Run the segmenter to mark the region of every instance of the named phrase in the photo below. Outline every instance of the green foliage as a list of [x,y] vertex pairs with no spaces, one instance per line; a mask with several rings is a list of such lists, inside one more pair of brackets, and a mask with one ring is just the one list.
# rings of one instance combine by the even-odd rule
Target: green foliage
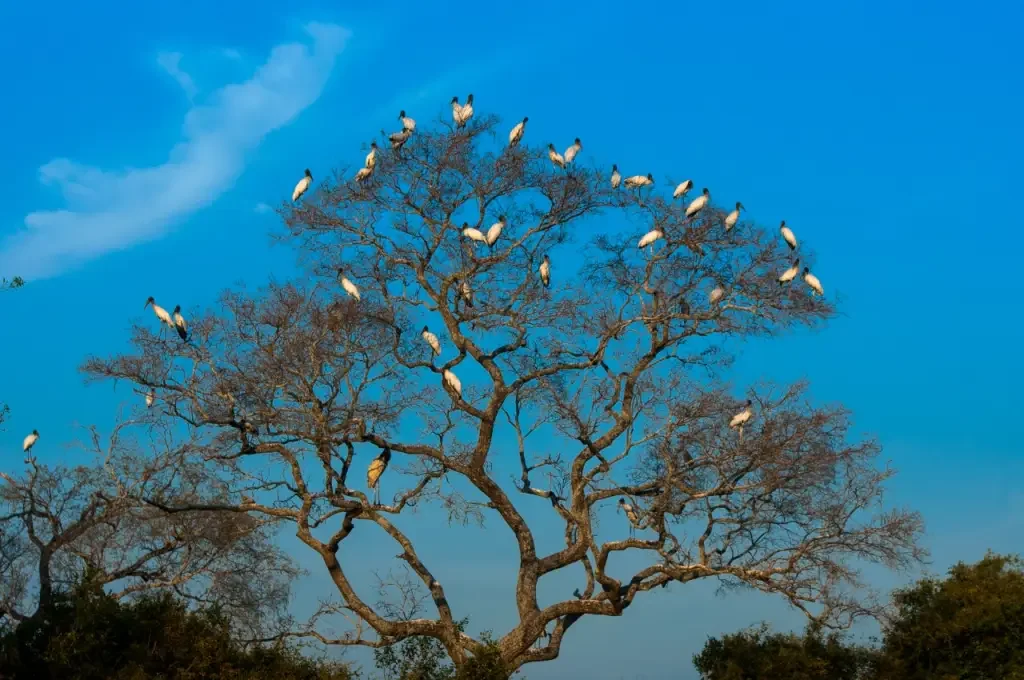
[[694,656],[693,662],[704,680],[854,680],[864,678],[875,653],[868,648],[845,644],[838,635],[822,636],[819,630],[810,628],[805,636],[769,633],[767,626],[724,636],[721,640],[714,638],[709,639],[701,653]]
[[924,579],[914,586],[896,593],[897,615],[886,631],[878,680],[979,680],[997,678],[1009,680],[1024,680],[1024,564],[1019,558],[990,554],[975,565],[956,564],[945,580]]
[[0,636],[0,678],[34,680],[251,680],[266,678],[278,680],[351,680],[354,676],[344,665],[305,658],[296,649],[285,647],[244,649],[232,638],[230,622],[216,607],[192,612],[181,602],[169,595],[147,597],[128,603],[120,603],[93,586],[83,586],[71,593],[58,595],[51,607]]
[[[503,661],[498,646],[487,633],[482,636],[484,644],[458,671],[451,662],[443,645],[437,639],[419,636],[410,638],[389,647],[374,650],[375,665],[383,672],[382,680],[508,680],[510,673]],[[468,618],[457,623],[460,632],[465,630]]]

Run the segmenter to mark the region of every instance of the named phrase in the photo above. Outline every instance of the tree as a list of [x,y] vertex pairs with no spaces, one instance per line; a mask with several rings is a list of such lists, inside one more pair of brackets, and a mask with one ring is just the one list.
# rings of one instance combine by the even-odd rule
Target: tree
[[[638,596],[702,578],[780,595],[815,619],[838,626],[875,609],[859,586],[858,561],[905,567],[919,559],[920,518],[912,512],[881,510],[883,488],[892,471],[875,468],[876,442],[850,440],[847,410],[809,404],[804,385],[747,387],[739,400],[720,376],[731,360],[727,339],[776,336],[796,326],[817,327],[835,313],[831,302],[776,280],[792,264],[784,242],[745,221],[726,231],[723,211],[711,206],[686,219],[683,206],[647,189],[611,188],[608,174],[576,163],[553,169],[545,150],[524,145],[506,149],[497,118],[479,115],[462,129],[418,127],[399,151],[379,152],[369,178],[355,182],[352,167],[281,212],[308,274],[292,283],[271,283],[263,293],[227,292],[220,310],[193,318],[189,343],[138,326],[130,355],[89,359],[84,368],[93,377],[129,381],[161,395],[163,415],[188,429],[181,459],[206,467],[222,501],[198,504],[180,496],[144,499],[168,514],[214,510],[287,522],[329,574],[337,599],[293,635],[308,635],[328,644],[384,647],[418,635],[437,639],[460,670],[484,643],[460,630],[441,583],[402,527],[402,513],[436,502],[452,521],[503,523],[519,551],[515,624],[495,642],[508,669],[555,658],[571,626],[583,616],[621,616]],[[352,584],[344,542],[354,532],[372,529],[394,542],[435,612],[431,618],[390,616]],[[565,547],[543,555],[520,508],[523,503],[542,503],[564,528]],[[579,570],[581,594],[541,606],[536,593],[542,577],[571,567]],[[384,451],[395,457],[380,484],[401,491],[377,505],[361,486],[362,467]],[[598,529],[597,514],[622,499],[637,509],[640,537],[626,537],[626,520]],[[627,551],[648,556],[649,563],[634,573],[618,574],[612,558]],[[486,231],[499,220],[504,226],[493,249],[463,236],[463,226]],[[519,461],[518,479],[507,485],[492,467],[499,452]],[[737,432],[727,425],[749,397],[757,417]],[[344,635],[327,635],[320,625],[350,615],[354,627]],[[544,255],[551,255],[553,287],[542,286],[537,273]],[[420,337],[424,323],[442,340],[439,359]],[[666,236],[641,251],[636,238],[654,227]],[[575,276],[568,265],[572,249],[584,253],[585,264]],[[803,246],[801,261],[813,266],[815,256]],[[572,243],[592,235],[585,250]]]
[[972,566],[960,562],[949,570],[949,577],[943,580],[927,578],[895,594],[896,613],[886,626],[878,680],[928,680],[1003,678],[1010,680],[1024,678],[1024,563],[1020,558],[990,554]]
[[0,639],[0,677],[31,680],[144,680],[148,678],[171,680],[214,678],[222,680],[253,680],[270,677],[281,680],[350,680],[353,676],[343,664],[311,660],[289,647],[244,647],[232,637],[232,625],[222,610],[212,606],[189,611],[185,603],[166,593],[148,594],[128,603],[109,596],[93,583],[74,588],[70,593],[57,592],[46,619],[26,621]]
[[820,628],[810,626],[805,635],[770,633],[766,624],[761,627],[726,635],[722,639],[710,638],[700,654],[694,656],[693,662],[703,680],[858,680],[869,677],[875,656],[874,649],[846,643],[836,632],[823,636]]

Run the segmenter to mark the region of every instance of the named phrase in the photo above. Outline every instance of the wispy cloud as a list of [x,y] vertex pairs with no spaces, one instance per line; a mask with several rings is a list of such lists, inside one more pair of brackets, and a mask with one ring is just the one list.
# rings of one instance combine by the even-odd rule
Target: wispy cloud
[[0,249],[0,271],[37,279],[52,276],[100,255],[161,237],[174,223],[206,206],[231,187],[244,168],[245,156],[269,133],[291,122],[318,99],[350,32],[334,24],[310,23],[305,27],[310,39],[307,44],[293,43],[276,46],[263,66],[246,82],[227,85],[212,93],[208,102],[190,109],[183,123],[183,139],[170,150],[168,162],[154,167],[109,171],[58,157],[40,168],[40,182],[59,187],[68,205],[67,209],[29,213],[24,220],[25,228],[7,238]]
[[257,214],[265,214],[269,213],[273,210],[271,206],[263,202],[260,202],[255,205],[254,210]]
[[170,76],[176,80],[186,94],[190,101],[195,97],[197,90],[194,82],[189,74],[183,71],[180,67],[180,62],[183,54],[176,52],[161,52],[157,58],[157,62]]

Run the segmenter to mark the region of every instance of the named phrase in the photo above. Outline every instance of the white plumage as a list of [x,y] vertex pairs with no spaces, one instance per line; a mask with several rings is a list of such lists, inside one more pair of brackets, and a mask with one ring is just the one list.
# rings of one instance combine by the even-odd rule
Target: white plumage
[[514,147],[518,145],[524,134],[526,125],[528,121],[528,117],[524,117],[524,119],[513,127],[509,134],[508,143],[510,147]]
[[366,155],[365,160],[365,167],[372,170],[376,166],[377,150],[377,146],[376,142],[372,142],[370,152]]
[[151,305],[154,313],[160,322],[161,322],[172,328],[176,327],[171,315],[162,307],[156,304],[154,299],[152,296],[147,299],[144,308]]
[[462,107],[459,102],[457,96],[452,98],[451,103],[453,120],[457,127],[462,127],[462,121],[461,117],[462,111]]
[[563,156],[557,152],[552,142],[549,146],[548,156],[554,166],[564,169],[566,165],[565,160]]
[[473,292],[467,280],[462,280],[460,287],[460,292],[462,299],[466,302],[467,306],[472,307],[473,305]]
[[688,218],[696,214],[706,207],[710,199],[710,194],[707,188],[703,188],[702,191],[702,195],[692,201],[688,206],[684,215]]
[[344,291],[350,296],[354,298],[358,301],[361,300],[359,291],[356,285],[344,275],[342,270],[338,270],[338,275],[340,283]]
[[30,434],[25,437],[23,441],[23,451],[28,453],[31,449],[39,439],[39,434],[37,430],[33,430]]
[[687,179],[676,187],[673,193],[673,198],[675,199],[684,197],[692,188],[693,184],[692,180]]
[[474,100],[474,96],[471,92],[467,98],[466,104],[461,107],[461,123],[460,127],[464,127],[472,117],[474,113],[474,109],[473,104]]
[[487,240],[484,234],[480,230],[468,226],[468,223],[464,222],[462,232],[463,236],[473,241],[486,243]]
[[799,259],[794,262],[792,266],[784,272],[778,279],[779,284],[782,285],[792,281],[799,273]]
[[709,293],[709,300],[711,304],[715,304],[723,298],[725,294],[724,288],[717,286]]
[[662,238],[664,235],[663,231],[659,229],[652,229],[643,236],[638,243],[637,247],[641,249],[650,245]]
[[637,188],[653,184],[654,181],[651,173],[645,176],[641,175],[635,175],[627,178],[624,182],[625,187],[630,188]]
[[441,351],[440,341],[436,335],[429,331],[428,327],[425,325],[422,330],[421,335],[426,343],[427,343],[435,355],[440,355]]
[[499,216],[499,220],[488,229],[486,236],[487,245],[493,247],[495,243],[496,243],[506,224],[504,216]]
[[738,413],[730,420],[729,427],[734,429],[736,428],[740,428],[750,420],[753,414],[752,407],[752,400],[748,399],[743,410]]
[[573,145],[567,148],[563,156],[564,160],[566,164],[572,163],[574,159],[582,147],[581,142],[579,138],[575,138]]
[[156,397],[154,389],[151,389],[145,396],[145,403],[147,408],[150,408],[154,404]]
[[542,262],[539,267],[539,272],[543,285],[547,288],[550,284],[550,271],[551,269],[549,256],[545,254]]
[[613,189],[619,188],[621,181],[621,175],[618,170],[617,165],[613,164],[612,168],[611,179],[611,185]]
[[312,182],[312,176],[310,170],[306,168],[304,176],[296,185],[293,191],[292,198],[293,202],[297,201],[309,188]]
[[406,143],[411,136],[412,130],[405,127],[402,131],[393,133],[388,136],[392,149],[398,150]]
[[811,287],[813,291],[819,295],[823,296],[824,294],[823,288],[818,278],[814,274],[810,273],[809,268],[805,267],[803,271],[803,278],[807,285]]
[[176,305],[173,312],[173,316],[174,326],[180,338],[184,341],[188,339],[188,332],[187,323],[180,310],[180,305]]
[[640,520],[635,508],[630,504],[626,502],[624,498],[619,498],[619,507],[625,514],[630,524],[630,531],[632,535],[633,530],[639,526]]
[[724,223],[725,225],[725,230],[728,231],[732,229],[738,221],[741,209],[744,209],[741,203],[737,202],[734,210],[729,213],[726,218]]
[[402,123],[404,130],[411,132],[415,130],[416,125],[416,121],[410,117],[406,116],[406,112],[402,110],[399,115],[399,119]]
[[780,226],[780,233],[785,241],[789,246],[791,250],[796,250],[798,243],[794,233],[786,224],[785,220],[782,220]]
[[462,394],[462,385],[460,380],[450,369],[445,369],[443,372],[443,377],[444,381],[460,398]]
[[373,169],[364,167],[357,172],[354,179],[358,182],[362,182],[369,178],[373,174]]

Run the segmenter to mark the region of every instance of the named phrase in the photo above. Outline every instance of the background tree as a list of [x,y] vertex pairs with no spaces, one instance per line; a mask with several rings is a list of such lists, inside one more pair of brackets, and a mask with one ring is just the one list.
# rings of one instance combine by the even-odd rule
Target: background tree
[[[163,414],[188,430],[181,464],[204,465],[218,503],[192,501],[174,492],[173,474],[165,473],[165,497],[145,499],[168,514],[215,510],[284,521],[323,564],[338,598],[295,633],[339,645],[387,646],[418,635],[438,639],[460,670],[485,644],[461,630],[438,577],[403,529],[402,512],[437,502],[452,521],[500,522],[507,527],[519,553],[515,595],[518,622],[496,641],[507,670],[556,657],[567,632],[583,616],[621,616],[638,595],[705,578],[780,595],[817,620],[838,626],[874,609],[858,581],[859,560],[903,567],[920,557],[916,514],[881,510],[882,487],[891,472],[875,468],[876,443],[848,439],[849,415],[842,407],[814,407],[803,386],[750,386],[737,398],[720,376],[732,359],[725,340],[775,335],[797,326],[816,326],[833,315],[833,306],[801,284],[781,286],[776,278],[793,263],[784,241],[744,221],[727,231],[723,212],[711,205],[687,219],[684,202],[667,200],[654,189],[611,188],[608,174],[573,161],[566,169],[553,167],[543,147],[507,147],[496,117],[477,115],[464,128],[419,126],[398,151],[377,153],[375,166],[356,175],[350,166],[281,212],[309,275],[291,283],[270,285],[263,294],[227,293],[218,312],[193,319],[189,344],[153,331],[152,319],[134,331],[132,355],[88,361],[88,374],[157,389]],[[393,540],[434,609],[432,617],[391,617],[351,583],[344,542],[358,528]],[[542,554],[520,507],[540,502],[564,528],[564,547]],[[543,576],[575,568],[580,594],[541,606],[536,592]],[[376,505],[361,483],[366,464],[387,450],[394,457],[380,484],[397,491]],[[642,526],[634,539],[624,519],[598,531],[597,514],[622,499],[634,506]],[[627,574],[613,568],[613,556],[626,552],[646,554],[646,566]],[[496,452],[519,460],[518,478],[508,485],[493,467]],[[499,221],[504,227],[492,248],[464,236],[464,226],[486,232]],[[739,433],[727,424],[749,397],[756,415]],[[441,339],[439,358],[419,335],[424,323]],[[655,227],[665,235],[648,249],[636,248],[639,237]],[[322,626],[351,616],[352,630],[329,636]],[[550,255],[552,284],[543,286],[537,270]],[[568,265],[572,251],[585,254],[584,266],[574,274]],[[801,245],[801,262],[814,268],[814,253]]]

